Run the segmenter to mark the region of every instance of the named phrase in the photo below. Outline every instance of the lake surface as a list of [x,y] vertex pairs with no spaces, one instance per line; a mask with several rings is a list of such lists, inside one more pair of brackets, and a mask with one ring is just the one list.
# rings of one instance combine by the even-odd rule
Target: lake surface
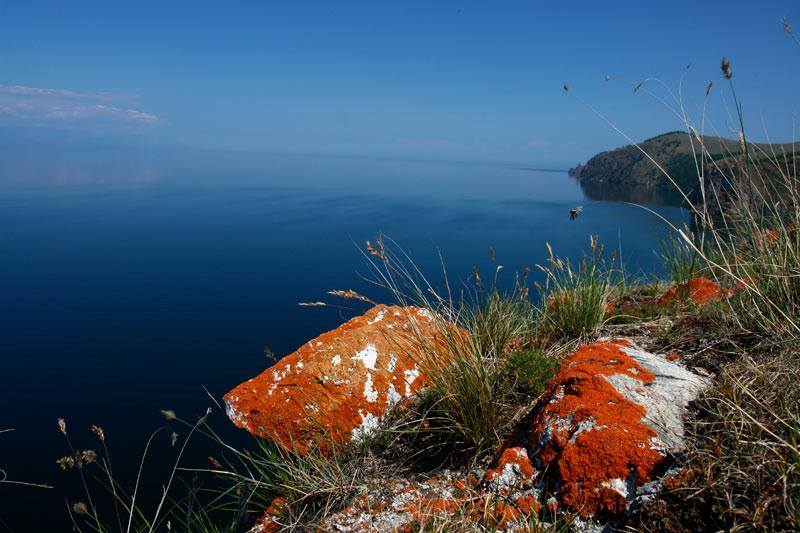
[[[381,231],[395,239],[433,280],[441,281],[436,246],[443,251],[452,283],[466,282],[473,265],[490,277],[489,245],[494,247],[506,281],[527,265],[544,262],[547,241],[561,254],[578,258],[594,233],[610,248],[620,249],[629,273],[660,268],[654,251],[665,230],[658,218],[635,206],[589,199],[568,174],[509,166],[393,160],[197,152],[135,156],[110,153],[80,158],[31,152],[0,165],[0,429],[15,428],[0,435],[0,465],[11,479],[52,483],[56,488],[47,490],[0,484],[0,531],[68,531],[65,501],[84,501],[72,474],[60,472],[54,461],[67,452],[55,420],[64,416],[75,447],[100,447],[89,430],[92,423],[104,427],[118,477],[131,486],[147,437],[165,423],[158,410],[171,409],[190,419],[214,405],[203,388],[216,398],[269,365],[262,351],[264,344],[281,356],[365,308],[325,297],[328,290],[352,288],[382,302],[390,297],[363,280],[369,273],[359,249]],[[155,441],[143,482],[151,495],[158,492],[175,452],[166,436]],[[204,467],[212,445],[201,438],[192,442],[185,464]],[[215,407],[211,423],[236,442],[250,442]],[[688,218],[676,207],[656,206],[656,211],[677,222]],[[353,309],[298,307],[298,302],[324,300]],[[568,210],[582,204],[585,209],[575,222],[568,219]]]

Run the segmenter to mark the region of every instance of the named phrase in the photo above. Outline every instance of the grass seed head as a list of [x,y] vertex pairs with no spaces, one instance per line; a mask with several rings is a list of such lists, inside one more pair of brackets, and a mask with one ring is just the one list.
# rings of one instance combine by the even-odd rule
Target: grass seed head
[[721,64],[721,68],[723,75],[725,78],[730,80],[732,77],[732,72],[730,66],[729,60],[725,57],[723,57]]
[[357,300],[376,305],[376,303],[372,300],[367,297],[362,295],[351,289],[346,290],[334,290],[328,291],[328,294],[338,297],[346,299],[352,299]]
[[475,281],[477,287],[480,288],[482,284],[482,282],[476,266],[472,266],[472,275]]
[[58,465],[61,469],[65,471],[73,469],[76,465],[74,457],[70,456],[64,456],[56,461]]
[[91,427],[91,431],[96,435],[101,442],[104,442],[105,440],[104,430],[100,427],[96,425],[92,425]]

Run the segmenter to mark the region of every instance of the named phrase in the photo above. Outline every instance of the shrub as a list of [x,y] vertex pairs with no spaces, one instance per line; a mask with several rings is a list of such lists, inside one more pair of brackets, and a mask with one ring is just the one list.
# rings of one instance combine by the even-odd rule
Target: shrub
[[543,350],[527,348],[513,353],[508,357],[509,373],[513,378],[518,386],[524,390],[533,394],[538,395],[544,392],[545,386],[548,381],[556,372],[559,365],[558,360],[547,355]]

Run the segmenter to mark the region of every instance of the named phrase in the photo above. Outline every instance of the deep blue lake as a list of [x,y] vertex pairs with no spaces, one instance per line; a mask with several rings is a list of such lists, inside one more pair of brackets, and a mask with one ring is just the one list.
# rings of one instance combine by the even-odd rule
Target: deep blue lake
[[[489,278],[493,268],[486,250],[493,246],[507,283],[525,266],[544,262],[549,241],[559,254],[579,258],[594,233],[610,248],[620,250],[629,273],[658,269],[655,252],[665,227],[655,216],[636,206],[590,199],[565,172],[535,170],[518,166],[327,157],[275,156],[187,151],[179,155],[71,157],[61,153],[49,160],[34,153],[0,164],[0,429],[15,429],[0,435],[0,466],[11,479],[54,484],[50,490],[0,484],[0,531],[69,531],[65,501],[83,500],[71,474],[61,472],[54,462],[67,451],[55,420],[64,416],[75,447],[99,447],[89,429],[92,423],[104,427],[118,476],[131,485],[148,436],[165,423],[158,410],[168,408],[189,419],[213,405],[203,386],[216,398],[267,367],[264,344],[281,356],[365,308],[354,303],[328,298],[325,291],[352,288],[382,302],[390,297],[362,279],[370,273],[358,248],[381,232],[393,237],[434,281],[441,282],[436,246],[443,251],[452,284],[467,282],[473,264]],[[155,442],[143,482],[151,494],[158,492],[175,451],[165,436]],[[191,442],[187,465],[203,466],[211,444],[201,438]],[[246,440],[215,407],[212,424],[234,440]],[[678,222],[687,215],[676,207],[656,206],[659,213]],[[350,308],[303,308],[297,302],[324,300]],[[569,221],[568,209],[585,206],[577,220]]]

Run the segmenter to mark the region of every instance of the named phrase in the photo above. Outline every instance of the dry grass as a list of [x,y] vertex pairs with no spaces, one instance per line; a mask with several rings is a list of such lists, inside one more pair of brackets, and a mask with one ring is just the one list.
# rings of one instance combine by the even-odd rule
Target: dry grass
[[[674,234],[670,234],[667,238],[661,241],[661,256],[670,276],[671,281],[679,285],[686,285],[694,278],[703,274],[705,270],[705,261],[702,260],[694,247],[687,245],[685,241]],[[698,240],[689,230],[685,230],[684,234],[694,241],[696,246],[698,246]]]
[[695,415],[688,425],[690,444],[683,462],[683,472],[655,504],[637,518],[636,527],[653,531],[797,531],[800,527],[800,390],[800,365],[797,352],[781,352],[756,358],[747,356],[725,366],[718,376],[715,386],[696,404]]
[[364,448],[356,450],[329,445],[325,454],[315,449],[300,453],[282,446],[262,441],[259,453],[240,458],[238,469],[228,469],[227,475],[236,482],[239,491],[246,491],[257,496],[259,500],[268,502],[261,508],[267,508],[276,498],[280,498],[279,521],[285,527],[291,529],[292,525],[301,524],[307,527],[317,524],[326,516],[343,508],[352,497],[365,487],[366,480],[377,475],[380,469],[387,476],[392,470],[391,466],[381,463]]
[[725,525],[732,529],[744,527],[772,530],[795,530],[800,528],[800,392],[800,366],[797,353],[786,352],[756,360],[748,356],[723,370],[714,389],[700,404],[706,416],[694,422],[694,446],[689,455],[689,463],[701,469],[696,483],[689,483],[689,490],[694,490],[698,498],[707,497]]

